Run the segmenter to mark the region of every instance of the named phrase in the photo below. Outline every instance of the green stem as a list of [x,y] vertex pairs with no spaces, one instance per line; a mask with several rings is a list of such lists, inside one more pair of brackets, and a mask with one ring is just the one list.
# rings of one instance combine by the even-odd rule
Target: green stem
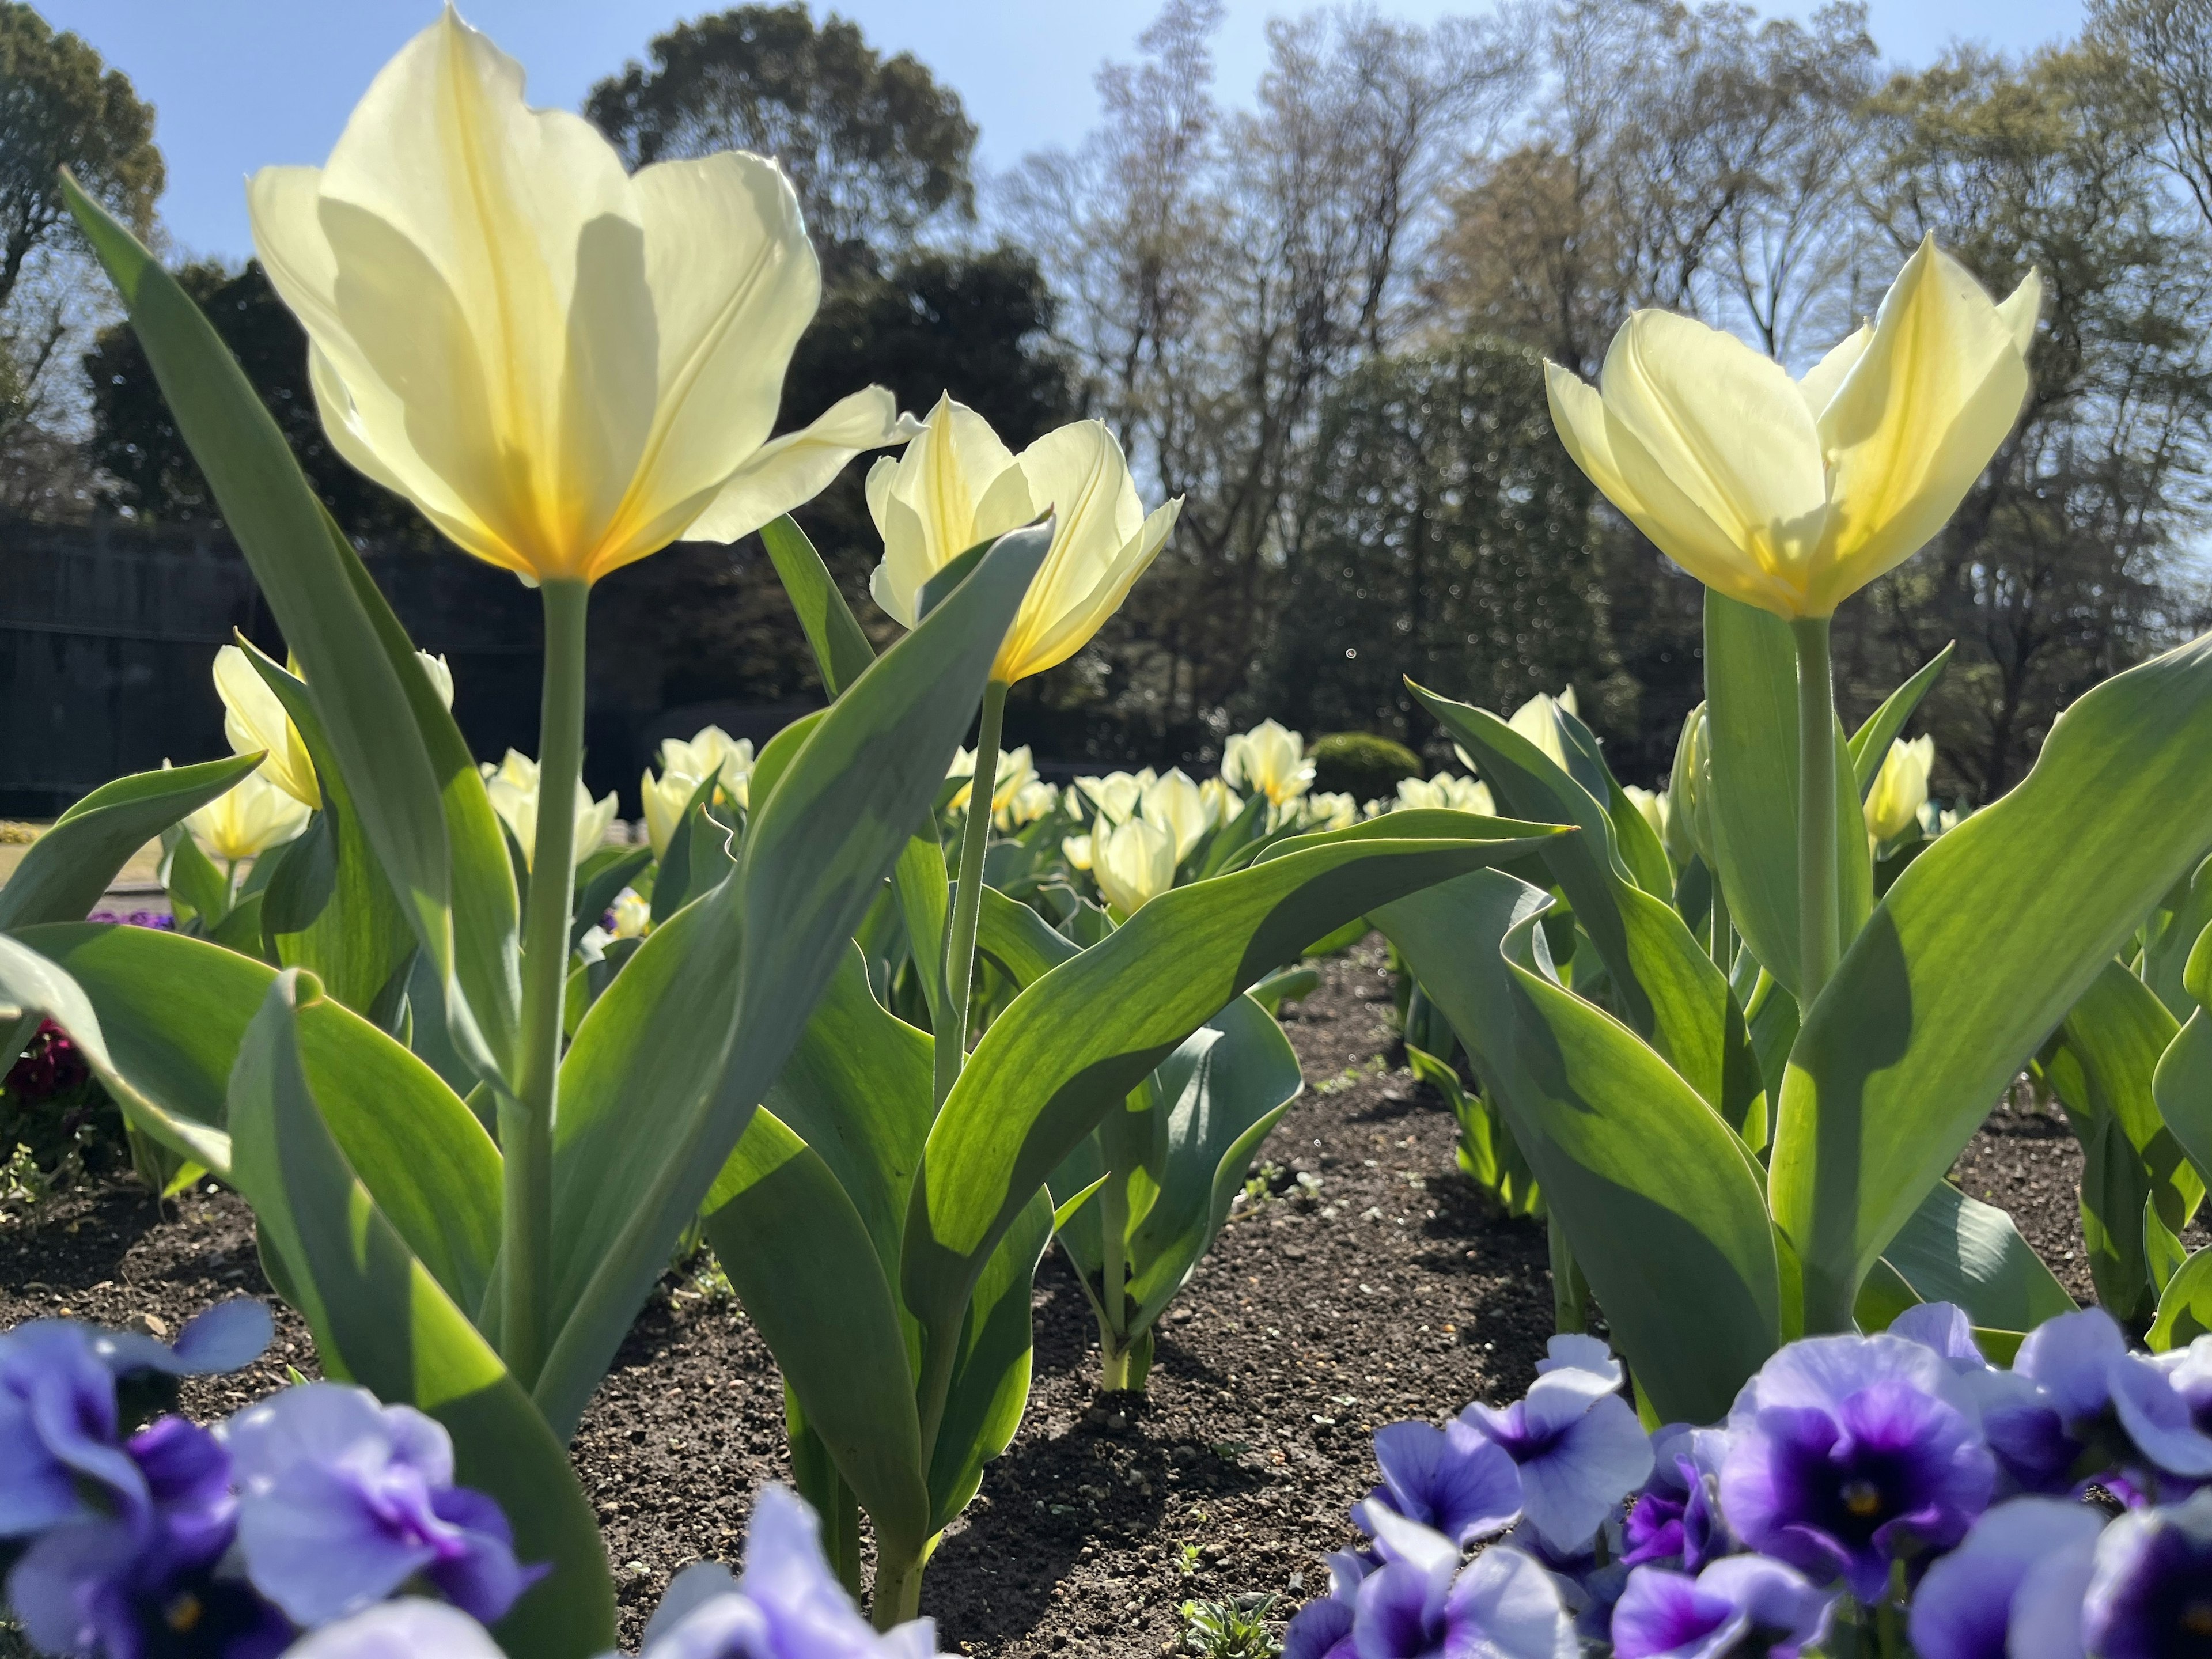
[[1725,976],[1731,971],[1733,959],[1733,934],[1729,909],[1717,878],[1712,882],[1710,943],[1711,957]]
[[1127,1263],[1126,1240],[1128,1212],[1127,1173],[1115,1170],[1096,1196],[1102,1237],[1102,1295],[1099,1306],[1102,1356],[1099,1387],[1104,1391],[1119,1391],[1129,1387],[1130,1338],[1127,1331]]
[[1797,618],[1791,624],[1796,647],[1798,672],[1799,796],[1798,835],[1801,1007],[1808,1012],[1833,972],[1839,955],[1839,910],[1838,890],[1835,722],[1830,653],[1830,620],[1826,617]]
[[541,586],[545,632],[541,714],[538,805],[524,925],[520,1052],[515,1099],[501,1103],[501,1138],[505,1155],[501,1345],[503,1359],[525,1388],[534,1385],[547,1344],[545,1293],[550,1270],[553,1130],[568,958],[574,860],[575,796],[582,766],[587,583],[548,580]]
[[945,962],[948,1015],[945,1030],[936,1035],[934,1058],[935,1097],[941,1107],[963,1066],[973,977],[973,957],[979,919],[983,870],[995,790],[995,777],[1008,683],[994,679],[987,685],[982,700],[979,732]]
[[928,1550],[906,1551],[886,1547],[879,1549],[871,1607],[872,1622],[878,1632],[886,1632],[918,1616],[920,1595]]
[[1120,1334],[1102,1328],[1102,1357],[1098,1387],[1101,1393],[1126,1391],[1130,1384],[1132,1350]]

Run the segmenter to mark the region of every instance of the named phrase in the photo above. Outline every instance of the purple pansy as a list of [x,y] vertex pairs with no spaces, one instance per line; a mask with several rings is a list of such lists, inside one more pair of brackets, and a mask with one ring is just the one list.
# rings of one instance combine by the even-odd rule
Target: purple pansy
[[1624,1520],[1624,1562],[1631,1565],[1679,1560],[1685,1572],[1695,1575],[1711,1561],[1738,1547],[1719,1509],[1718,1468],[1726,1448],[1725,1437],[1719,1432],[1678,1424],[1663,1426],[1650,1436],[1655,1458],[1654,1471]]
[[2111,1523],[2099,1540],[2081,1612],[2081,1634],[2087,1650],[2101,1659],[2179,1659],[2212,1653],[2212,1492],[2201,1492],[2183,1504],[2130,1512]]
[[284,1659],[506,1659],[501,1650],[480,1624],[447,1603],[416,1598],[402,1598],[378,1604],[306,1637],[290,1650]]
[[1620,1395],[1620,1366],[1591,1339],[1554,1338],[1551,1360],[1522,1400],[1500,1410],[1477,1402],[1468,1407],[1459,1420],[1504,1449],[1518,1468],[1524,1522],[1552,1551],[1571,1554],[1586,1548],[1602,1521],[1651,1474],[1652,1447],[1626,1401]]
[[70,1322],[40,1321],[0,1335],[0,1539],[24,1539],[87,1512],[80,1483],[125,1491],[141,1484],[137,1468],[118,1443],[119,1417],[114,1375],[95,1352],[88,1328]]
[[1292,1618],[1285,1638],[1282,1659],[1358,1659],[1352,1633],[1358,1586],[1382,1565],[1380,1559],[1364,1552],[1338,1552],[1328,1556],[1332,1587],[1330,1595],[1308,1603]]
[[2126,1452],[2124,1437],[2115,1420],[2111,1380],[2116,1368],[2128,1364],[2126,1339],[2116,1322],[2101,1309],[2088,1309],[2049,1320],[2024,1339],[2009,1372],[1990,1370],[1966,1379],[1978,1408],[1985,1437],[2006,1474],[2019,1488],[2032,1492],[2062,1493],[2109,1472]]
[[1888,1334],[1921,1343],[1948,1360],[1954,1370],[1967,1373],[1988,1370],[1988,1362],[1973,1335],[1972,1321],[1964,1310],[1950,1303],[1927,1303],[1914,1305],[1898,1316],[1888,1328]]
[[1736,1556],[1714,1563],[1696,1577],[1646,1565],[1635,1570],[1613,1613],[1610,1636],[1615,1659],[1715,1659],[1745,1644],[1775,1659],[1795,1659],[1801,1649],[1819,1643],[1826,1634],[1835,1600],[1784,1564],[1755,1556]]
[[1577,1650],[1573,1627],[1553,1578],[1534,1560],[1512,1547],[1494,1547],[1462,1567],[1460,1548],[1443,1535],[1385,1510],[1375,1514],[1376,1543],[1385,1564],[1360,1580],[1354,1593],[1350,1640],[1358,1659],[1428,1659],[1480,1653],[1498,1659],[1572,1659]]
[[365,1390],[326,1382],[298,1386],[238,1413],[226,1431],[241,1492],[238,1536],[253,1583],[298,1624],[313,1629],[387,1596],[418,1574],[462,1609],[489,1624],[499,1619],[544,1569],[525,1569],[515,1562],[510,1526],[495,1502],[480,1493],[453,1486],[452,1444],[442,1426],[410,1407],[381,1406]]
[[2119,1420],[2136,1448],[2158,1470],[2195,1482],[2212,1478],[2212,1335],[2200,1335],[2187,1348],[2156,1356],[2130,1356],[2113,1364],[2110,1374],[2112,1401]]
[[1885,1335],[1808,1338],[1775,1354],[1742,1390],[1731,1413],[1720,1485],[1723,1508],[1731,1524],[1750,1547],[1796,1567],[1819,1583],[1841,1577],[1863,1601],[1881,1594],[1893,1561],[1957,1541],[1987,1505],[1996,1477],[1994,1462],[1972,1414],[1955,1401],[1954,1374],[1945,1359],[1917,1341]]
[[1457,1419],[1442,1428],[1418,1421],[1388,1425],[1375,1435],[1375,1454],[1383,1480],[1360,1509],[1375,1504],[1440,1532],[1463,1547],[1504,1529],[1519,1518],[1522,1504],[1521,1476],[1510,1455],[1467,1423]]
[[235,1510],[229,1459],[213,1434],[173,1416],[152,1424],[120,1449],[128,1477],[101,1484],[89,1495],[84,1515],[42,1533],[9,1574],[8,1595],[33,1644],[51,1653],[97,1653],[107,1659],[132,1659],[155,1652],[220,1656],[226,1659],[270,1659],[291,1642],[292,1628],[249,1586],[223,1567],[232,1541]]
[[[1997,1505],[1981,1516],[1959,1547],[1932,1564],[1914,1595],[1908,1626],[1911,1645],[1921,1659],[2006,1659],[2008,1632],[2020,1612],[2023,1589],[2073,1559],[2085,1567],[2106,1517],[2086,1504],[2043,1497],[2025,1497]],[[2081,1578],[2076,1576],[2069,1617],[2059,1622],[2078,1624]],[[2032,1622],[2040,1629],[2049,1621],[2039,1616]]]

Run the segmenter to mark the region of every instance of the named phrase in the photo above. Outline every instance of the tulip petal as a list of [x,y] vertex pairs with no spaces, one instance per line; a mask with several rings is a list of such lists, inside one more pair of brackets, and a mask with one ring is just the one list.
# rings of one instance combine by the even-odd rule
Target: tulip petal
[[704,512],[682,532],[685,538],[726,543],[738,539],[817,495],[855,455],[865,451],[906,441],[912,428],[898,412],[893,393],[880,386],[870,386],[841,399],[808,426],[762,445],[728,479]]
[[[1638,311],[1616,333],[1600,378],[1604,404],[1615,428],[1626,428],[1683,495],[1765,574],[1795,588],[1803,584],[1803,570],[1826,517],[1826,492],[1817,428],[1797,385],[1780,366],[1729,334],[1686,318],[1655,311]],[[1659,506],[1632,471],[1629,479],[1656,513]],[[1615,457],[1628,465],[1616,436]]]
[[1873,339],[1872,325],[1863,324],[1831,350],[1797,382],[1807,405],[1817,420]]
[[1941,530],[2010,430],[2029,388],[2027,369],[2018,343],[2032,294],[2024,283],[2019,311],[2002,314],[1963,265],[1936,247],[1930,238],[1913,254],[1882,303],[1869,346],[1824,412],[1820,426],[1836,505],[1827,560],[1812,599],[1814,614],[1827,614],[1844,598],[1913,555]]
[[972,547],[1030,521],[1036,515],[1012,455],[982,416],[947,396],[940,400],[897,463],[880,462],[870,475],[869,505],[885,551],[872,585],[884,609],[908,626],[914,625],[921,590],[932,575]]
[[1569,372],[1547,364],[1547,389],[1554,425],[1570,454],[1599,489],[1660,550],[1702,583],[1743,602],[1787,617],[1796,614],[1796,591],[1766,573],[1662,470],[1634,434],[1612,417],[1599,392]]

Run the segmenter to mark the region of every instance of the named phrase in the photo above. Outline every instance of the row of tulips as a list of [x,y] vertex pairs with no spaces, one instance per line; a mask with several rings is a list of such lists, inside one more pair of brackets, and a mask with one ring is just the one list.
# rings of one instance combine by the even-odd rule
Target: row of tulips
[[[587,125],[523,103],[520,69],[448,11],[378,76],[324,168],[268,169],[250,187],[258,248],[308,336],[317,402],[334,447],[473,554],[537,586],[547,626],[539,754],[480,770],[452,719],[450,678],[421,659],[204,319],[142,246],[80,192],[70,194],[290,649],[224,659],[238,756],[110,783],[64,814],[0,894],[0,994],[25,1030],[63,1027],[141,1130],[247,1197],[270,1281],[312,1327],[324,1370],[444,1425],[459,1482],[512,1517],[515,1557],[550,1568],[495,1626],[506,1650],[556,1659],[611,1643],[611,1585],[564,1443],[672,1251],[703,1232],[780,1365],[794,1473],[839,1580],[860,1591],[866,1513],[879,1628],[910,1620],[930,1552],[1014,1433],[1030,1389],[1031,1277],[1057,1231],[1097,1306],[1108,1383],[1142,1382],[1153,1322],[1218,1228],[1237,1174],[1298,1083],[1267,1006],[1310,946],[1372,923],[1419,982],[1419,1046],[1442,1073],[1465,1050],[1493,1158],[1548,1218],[1565,1325],[1602,1310],[1651,1420],[1712,1421],[1784,1344],[1954,1302],[2000,1358],[2066,1299],[2007,1223],[1942,1180],[1990,1103],[2033,1060],[2101,1150],[2098,1222],[2140,1260],[2160,1347],[2212,1322],[2212,1267],[2179,1245],[2212,1167],[2212,952],[2197,868],[2212,836],[2212,647],[2203,641],[2100,685],[2066,714],[2021,787],[1932,838],[1905,823],[1917,752],[1893,748],[1938,661],[1847,738],[1834,714],[1826,632],[1834,607],[1934,535],[2008,431],[2027,388],[2036,281],[1999,306],[1932,243],[1912,255],[1874,319],[1800,380],[1723,335],[1649,312],[1624,326],[1596,388],[1553,372],[1553,414],[1571,453],[1658,547],[1707,583],[1706,691],[1655,828],[1565,696],[1504,718],[1415,687],[1463,763],[1382,813],[1316,799],[1295,737],[1269,725],[1231,742],[1218,780],[1106,778],[1048,803],[1006,739],[1008,689],[1079,651],[1162,548],[1178,504],[1147,508],[1110,433],[1079,422],[1015,454],[950,397],[919,422],[871,387],[796,433],[770,436],[782,374],[820,288],[793,191],[772,163],[734,153],[625,173]],[[647,776],[648,847],[606,846],[579,778],[591,585],[678,537],[727,540],[758,530],[833,699],[754,753],[705,732]],[[904,447],[867,475],[882,551],[873,599],[907,630],[879,659],[789,513],[861,452]],[[245,872],[177,827],[259,776],[309,815],[301,833]],[[82,921],[125,858],[161,833],[187,928],[168,933]]]

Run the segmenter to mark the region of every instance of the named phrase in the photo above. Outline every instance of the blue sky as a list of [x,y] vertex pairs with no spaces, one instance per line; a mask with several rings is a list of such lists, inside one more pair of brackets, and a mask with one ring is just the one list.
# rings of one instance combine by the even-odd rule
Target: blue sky
[[[37,0],[50,21],[80,33],[154,101],[170,178],[163,219],[181,251],[241,258],[251,250],[241,187],[244,175],[264,163],[322,161],[362,88],[398,45],[434,15],[434,0]],[[1103,58],[1127,56],[1155,5],[1142,0],[836,0],[881,48],[912,50],[959,91],[981,129],[982,161],[1000,168],[1040,145],[1078,141],[1097,114],[1091,76]],[[675,19],[714,8],[659,0],[465,0],[464,14],[526,65],[532,102],[574,106],[592,82],[641,53],[647,40]],[[2072,33],[2081,17],[2076,0],[1871,0],[1872,30],[1887,54],[1903,62],[1926,63],[1954,37],[2017,51]],[[1266,18],[1306,9],[1304,0],[1231,0],[1218,53],[1222,90],[1233,100],[1248,96],[1263,63]],[[1471,0],[1382,0],[1384,13],[1420,20],[1479,9]],[[1810,6],[1782,4],[1771,9],[1800,15]]]

